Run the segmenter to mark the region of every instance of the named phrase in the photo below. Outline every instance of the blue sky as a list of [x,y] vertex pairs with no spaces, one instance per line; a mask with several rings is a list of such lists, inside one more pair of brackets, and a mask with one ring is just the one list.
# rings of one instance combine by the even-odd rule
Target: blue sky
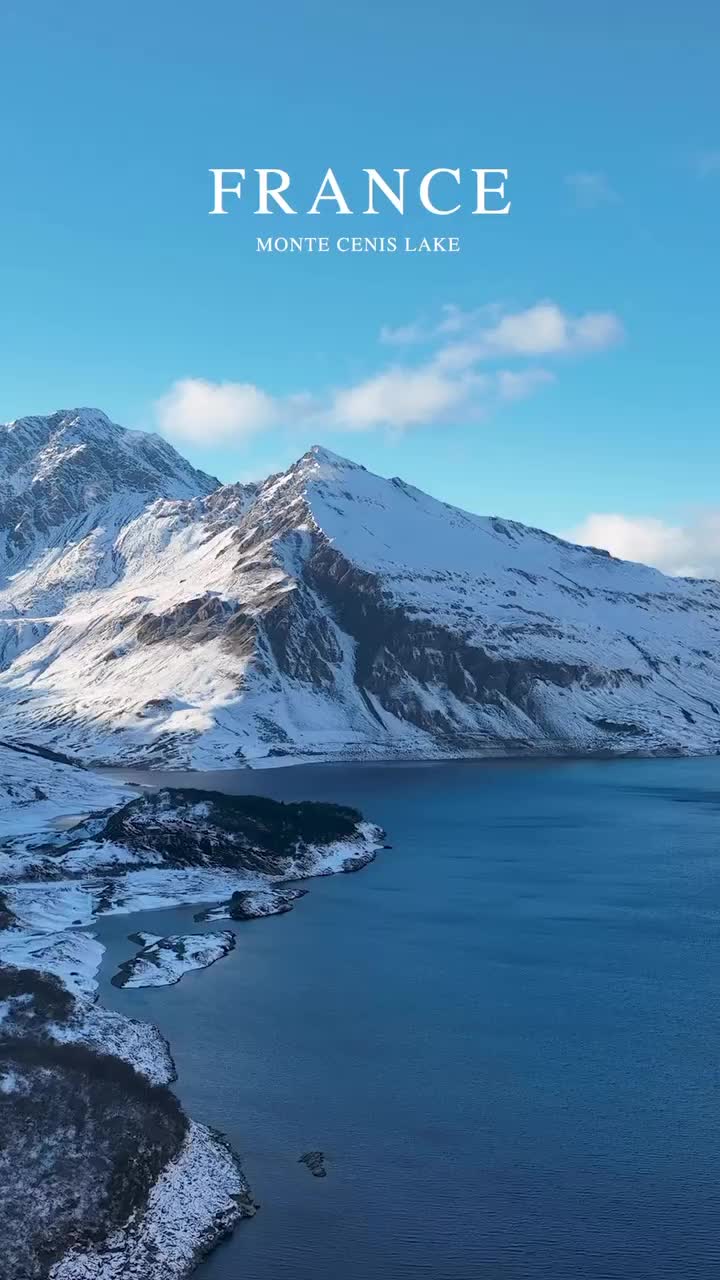
[[[612,533],[672,568],[693,567],[715,537],[720,434],[717,429],[720,149],[717,74],[720,20],[715,4],[610,0],[601,7],[556,0],[509,0],[501,4],[367,3],[360,9],[326,3],[130,2],[122,6],[6,0],[0,22],[3,186],[0,207],[0,420],[77,404],[97,404],[125,425],[163,427],[192,460],[228,480],[282,467],[317,440],[383,473],[398,474],[449,501],[560,530],[584,528],[589,516],[614,514],[628,521]],[[355,196],[361,167],[460,168],[507,166],[509,217],[429,216],[255,218],[245,201],[224,218],[210,218],[210,167],[282,167],[305,197],[330,165]],[[255,235],[293,234],[460,235],[459,255],[258,256]],[[400,343],[393,331],[408,326],[415,341]],[[670,536],[675,560],[655,544]]]

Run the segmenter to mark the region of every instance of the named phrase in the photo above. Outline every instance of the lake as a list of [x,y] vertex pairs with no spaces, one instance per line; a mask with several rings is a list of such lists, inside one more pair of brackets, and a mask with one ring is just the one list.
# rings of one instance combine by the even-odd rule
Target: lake
[[[177,1091],[191,1115],[226,1132],[238,1152],[262,1210],[198,1268],[198,1280],[642,1280],[716,1280],[720,1254],[720,759],[703,760],[339,766],[192,775],[193,785],[351,803],[386,828],[392,847],[361,873],[308,882],[310,892],[289,915],[237,925],[237,950],[211,968],[166,989],[117,990],[108,979],[131,950],[128,932],[197,930],[191,908],[104,919],[97,932],[108,948],[100,998],[122,1012],[155,1022],[170,1040],[179,1073]],[[297,1158],[311,1148],[326,1152],[328,1177],[315,1180]]]

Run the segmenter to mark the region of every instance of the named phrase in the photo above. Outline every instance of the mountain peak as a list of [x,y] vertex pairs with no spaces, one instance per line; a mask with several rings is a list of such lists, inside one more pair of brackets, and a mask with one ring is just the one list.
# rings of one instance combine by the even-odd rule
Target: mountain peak
[[38,440],[44,436],[48,439],[55,434],[75,430],[82,434],[95,435],[121,431],[101,409],[87,407],[76,407],[68,409],[58,409],[47,415],[28,415],[0,425],[0,432],[8,436],[16,436],[28,435]]
[[319,461],[326,461],[335,464],[339,463],[343,465],[354,465],[347,459],[342,456],[337,454],[321,444],[313,444],[308,452]]
[[88,407],[57,410],[51,414],[25,417],[0,426],[0,561],[8,567],[25,560],[36,548],[64,542],[61,530],[79,518],[90,528],[104,523],[110,503],[139,509],[157,498],[189,498],[208,495],[218,486],[217,480],[193,468],[166,440],[142,431],[130,431],[113,422],[101,409]]
[[321,444],[313,444],[298,461],[297,466],[315,465],[321,467],[326,467],[336,470],[366,470],[361,465],[343,456],[336,453]]
[[[138,481],[160,475],[182,477],[187,489],[190,476],[199,486],[190,481],[190,489],[208,493],[218,485],[218,481],[193,468],[166,440],[154,433],[126,428],[114,422],[103,410],[92,406],[57,410],[47,415],[30,415],[0,425],[0,464],[6,481],[16,489],[37,478],[40,471],[45,473],[71,458],[86,457],[88,448],[93,449],[93,465],[117,470],[118,480],[127,487],[136,487]],[[130,474],[123,475],[120,469],[121,457],[124,465],[131,464]]]
[[109,417],[104,411],[96,407],[86,406],[78,406],[68,409],[59,409],[49,416],[53,419],[60,419],[59,426],[64,427],[72,427],[107,430],[107,429],[122,430]]

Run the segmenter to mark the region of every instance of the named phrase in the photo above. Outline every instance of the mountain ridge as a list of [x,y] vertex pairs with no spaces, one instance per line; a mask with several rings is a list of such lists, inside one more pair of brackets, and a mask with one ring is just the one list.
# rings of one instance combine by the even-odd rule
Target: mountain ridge
[[127,507],[139,511],[153,498],[187,497],[212,491],[220,482],[196,470],[159,436],[141,431],[131,431],[112,422],[100,409],[71,409],[44,416],[30,416],[0,425],[0,579],[36,550],[52,545],[53,533],[60,537],[70,521],[79,521],[75,534],[92,529],[97,509],[118,493],[125,494]]
[[[321,446],[314,446],[284,471],[255,484],[222,485],[190,467],[169,445],[159,452],[94,410],[53,420],[46,430],[70,449],[89,448],[77,487],[75,464],[54,471],[60,515],[69,501],[70,516],[54,525],[48,522],[46,473],[26,488],[25,525],[37,535],[15,548],[12,575],[0,580],[0,730],[90,759],[200,767],[320,758],[349,759],[475,755],[716,752],[720,747],[720,583],[672,577],[503,518],[478,516],[433,498],[399,478],[385,479]],[[103,443],[108,435],[142,462],[129,473],[112,462]],[[99,474],[102,483],[85,512],[78,503]],[[0,480],[0,537],[15,533],[7,524]]]

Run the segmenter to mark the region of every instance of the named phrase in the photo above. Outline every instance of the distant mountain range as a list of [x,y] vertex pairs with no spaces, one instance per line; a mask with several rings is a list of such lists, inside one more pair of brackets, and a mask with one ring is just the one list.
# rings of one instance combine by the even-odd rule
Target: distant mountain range
[[0,425],[0,740],[29,741],[87,761],[227,767],[267,759],[352,759],[570,753],[716,753],[720,744],[720,583],[674,578],[505,519],[478,517],[433,499],[398,478],[387,480],[315,446],[286,471],[255,485],[221,484],[190,466],[164,439],[116,426],[99,410],[79,409]]

